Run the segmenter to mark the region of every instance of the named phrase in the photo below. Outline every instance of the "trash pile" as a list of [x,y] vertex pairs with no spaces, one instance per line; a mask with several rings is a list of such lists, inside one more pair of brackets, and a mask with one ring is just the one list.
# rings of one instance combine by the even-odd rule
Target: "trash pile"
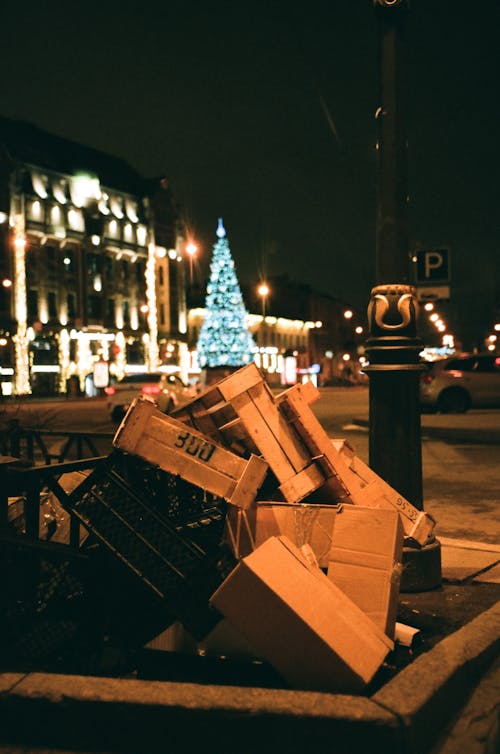
[[112,592],[127,589],[129,602],[136,598],[133,589],[140,589],[142,602],[129,605],[144,640],[161,649],[177,650],[189,645],[194,651],[231,657],[259,658],[270,665],[291,688],[358,693],[370,682],[394,645],[403,546],[422,547],[432,536],[434,519],[408,502],[358,458],[346,441],[330,439],[310,408],[320,393],[311,383],[293,386],[275,397],[257,367],[253,363],[231,374],[167,416],[147,398],[136,398],[115,434],[112,454],[75,486],[60,480],[62,505],[84,526],[90,546],[96,542],[116,563],[116,575],[101,571]]

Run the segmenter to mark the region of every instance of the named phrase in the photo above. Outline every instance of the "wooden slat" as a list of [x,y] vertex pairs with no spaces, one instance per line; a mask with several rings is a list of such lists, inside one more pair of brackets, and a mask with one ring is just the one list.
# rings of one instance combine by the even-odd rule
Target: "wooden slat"
[[233,398],[248,390],[256,385],[261,384],[267,386],[261,373],[255,363],[251,363],[217,383],[217,387],[224,399],[229,402],[232,402]]
[[310,465],[281,484],[279,488],[285,500],[291,503],[295,503],[301,501],[310,494],[324,485],[325,478],[316,464],[310,464]]
[[303,448],[297,449],[297,441],[284,419],[279,413],[277,408],[264,391],[259,386],[232,399],[232,404],[248,434],[257,448],[267,461],[280,482],[285,481],[298,471],[302,470],[309,462],[308,454]]
[[258,490],[262,484],[267,473],[269,467],[266,461],[258,456],[252,455],[248,461],[242,474],[238,480],[234,490],[229,500],[230,503],[243,509],[249,508],[255,500]]

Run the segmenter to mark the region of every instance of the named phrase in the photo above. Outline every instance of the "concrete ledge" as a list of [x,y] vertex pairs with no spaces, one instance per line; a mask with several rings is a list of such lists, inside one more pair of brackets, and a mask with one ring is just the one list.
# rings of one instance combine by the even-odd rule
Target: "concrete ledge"
[[154,752],[158,751],[235,753],[321,751],[330,740],[338,754],[366,751],[377,752],[400,752],[401,738],[399,720],[368,698],[307,692],[72,676],[32,673],[21,678],[11,674],[0,681],[3,692],[0,696],[1,738],[10,743],[63,748],[96,749],[100,752]]
[[448,722],[464,704],[482,676],[500,652],[500,601],[465,626],[439,643],[429,652],[419,657],[371,698],[398,716],[403,721],[405,737],[404,751],[413,754],[420,754],[427,751]]
[[25,675],[13,673],[0,674],[0,736],[3,743],[29,745],[31,751],[44,747],[112,752],[157,752],[162,751],[236,753],[273,752],[334,751],[338,754],[383,754],[424,754],[462,707],[500,650],[500,601],[404,669],[371,698],[298,691],[144,681],[34,673]]

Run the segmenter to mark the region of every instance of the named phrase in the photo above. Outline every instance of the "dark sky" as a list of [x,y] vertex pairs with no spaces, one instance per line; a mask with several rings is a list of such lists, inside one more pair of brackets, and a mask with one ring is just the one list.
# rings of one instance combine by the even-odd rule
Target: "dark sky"
[[[249,284],[263,276],[283,273],[365,309],[375,277],[375,216],[377,177],[375,110],[378,103],[377,33],[372,0],[311,0],[307,2],[163,2],[39,2],[3,3],[0,13],[1,42],[0,111],[5,116],[29,120],[55,133],[123,157],[145,176],[166,175],[202,248],[203,259],[209,261],[218,217],[223,216],[240,279]],[[499,285],[499,155],[500,7],[497,0],[466,4],[448,0],[412,0],[407,23],[410,229],[413,244],[449,247],[452,261],[452,301],[444,307],[462,331],[474,329],[479,337],[491,330]]]

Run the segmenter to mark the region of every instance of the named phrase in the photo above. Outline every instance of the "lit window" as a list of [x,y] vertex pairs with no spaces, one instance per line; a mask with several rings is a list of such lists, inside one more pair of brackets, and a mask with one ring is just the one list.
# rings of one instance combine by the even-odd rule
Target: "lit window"
[[51,223],[54,225],[60,225],[62,220],[62,215],[61,210],[59,206],[55,205],[56,206],[52,206],[50,213]]
[[138,225],[136,230],[137,238],[137,243],[141,246],[145,246],[147,242],[147,230],[146,226],[142,225]]
[[127,217],[134,223],[138,222],[137,207],[137,203],[131,199],[127,198],[125,201],[125,205],[126,213]]
[[36,221],[42,221],[42,203],[38,200],[34,200],[29,206],[29,214],[32,219]]
[[127,223],[124,227],[124,238],[126,242],[132,243],[134,239],[133,228],[131,224]]
[[32,184],[35,191],[41,198],[47,198],[48,194],[47,189],[47,177],[38,173],[34,172],[32,174]]
[[98,208],[101,213],[107,216],[110,212],[109,205],[108,207],[109,195],[106,193],[102,193],[100,198],[98,202]]
[[123,203],[121,197],[115,196],[111,196],[109,202],[110,209],[114,216],[120,219],[124,217],[123,208]]
[[56,200],[62,204],[67,204],[66,185],[66,181],[63,179],[53,181],[52,189],[53,195]]
[[75,231],[82,232],[84,231],[84,222],[83,213],[79,210],[73,209],[73,208],[68,211],[68,222],[71,229]]
[[108,236],[112,238],[117,238],[119,235],[119,227],[118,223],[115,219],[111,219],[113,220],[110,220],[107,227],[108,229]]

